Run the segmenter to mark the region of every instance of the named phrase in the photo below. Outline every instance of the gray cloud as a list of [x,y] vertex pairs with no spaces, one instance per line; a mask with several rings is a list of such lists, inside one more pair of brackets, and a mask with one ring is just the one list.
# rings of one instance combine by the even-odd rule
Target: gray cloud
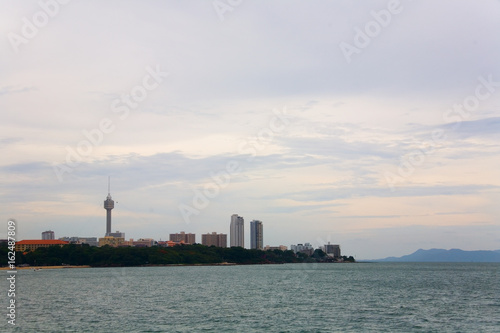
[[22,88],[11,86],[3,86],[5,87],[0,87],[0,96],[10,94],[14,94],[27,92],[37,90],[35,87],[22,87]]
[[[476,194],[488,190],[498,190],[500,186],[490,185],[465,185],[447,186],[443,185],[425,186],[405,186],[399,187],[395,192],[383,187],[373,187],[369,186],[347,187],[334,187],[288,193],[285,197],[298,201],[313,201],[317,202],[338,200],[352,198],[374,197],[381,198],[412,197],[431,196],[453,196],[455,195],[460,196],[466,194]],[[277,197],[265,197],[268,199],[279,198]]]

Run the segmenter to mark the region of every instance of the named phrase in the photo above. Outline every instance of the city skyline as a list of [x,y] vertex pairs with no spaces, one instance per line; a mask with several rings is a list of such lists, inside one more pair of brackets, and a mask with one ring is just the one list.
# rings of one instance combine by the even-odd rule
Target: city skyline
[[[440,1],[436,3],[379,1],[293,1],[233,2],[228,11],[218,11],[212,2],[123,2],[117,11],[116,3],[84,1],[61,2],[55,14],[38,2],[11,1],[0,13],[0,27],[3,34],[0,93],[0,178],[0,220],[17,219],[19,239],[33,239],[49,228],[61,236],[103,236],[107,176],[112,176],[112,231],[121,230],[130,238],[149,238],[185,230],[197,234],[228,231],[228,216],[236,211],[248,220],[259,219],[265,223],[265,244],[342,244],[342,251],[363,259],[405,255],[421,248],[461,248],[465,250],[495,250],[500,248],[500,169],[500,43],[495,33],[500,30],[500,1]],[[244,244],[251,244],[248,228],[244,234]]]

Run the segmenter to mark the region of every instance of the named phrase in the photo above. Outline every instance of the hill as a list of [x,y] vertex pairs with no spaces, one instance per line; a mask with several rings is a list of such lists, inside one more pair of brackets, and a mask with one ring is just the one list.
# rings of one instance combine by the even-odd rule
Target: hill
[[411,254],[398,257],[390,257],[372,261],[385,262],[500,262],[500,250],[492,251],[479,250],[477,251],[466,251],[459,249],[452,249],[448,250],[442,249],[432,249],[426,250],[420,249]]

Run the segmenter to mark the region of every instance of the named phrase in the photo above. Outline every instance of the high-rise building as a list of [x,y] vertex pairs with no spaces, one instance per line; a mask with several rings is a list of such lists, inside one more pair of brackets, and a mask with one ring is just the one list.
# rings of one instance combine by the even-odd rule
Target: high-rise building
[[104,210],[105,208],[107,212],[106,215],[106,236],[109,236],[111,232],[111,211],[114,207],[114,202],[111,197],[110,192],[110,179],[108,176],[108,195],[105,201],[104,202]]
[[253,249],[258,249],[262,250],[263,248],[263,225],[261,221],[257,220],[254,220],[250,222],[250,248]]
[[210,246],[223,247],[227,247],[227,234],[218,234],[215,232],[211,232],[213,233],[202,234],[202,245]]
[[42,240],[53,240],[55,239],[55,235],[54,231],[49,230],[47,231],[42,232]]
[[230,231],[230,246],[233,247],[244,247],[244,221],[243,217],[236,215],[238,214],[234,214],[231,216]]
[[183,231],[182,231],[179,233],[170,234],[169,239],[170,241],[177,242],[183,242],[186,244],[194,244],[195,242],[195,234],[191,233],[186,233]]

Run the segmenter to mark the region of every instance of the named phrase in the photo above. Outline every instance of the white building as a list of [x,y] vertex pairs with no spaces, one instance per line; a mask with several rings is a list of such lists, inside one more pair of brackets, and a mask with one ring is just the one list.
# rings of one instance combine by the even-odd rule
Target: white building
[[244,219],[236,214],[231,215],[230,232],[230,246],[233,247],[244,247]]
[[314,252],[313,246],[309,243],[307,243],[303,244],[291,245],[290,248],[295,254],[299,252],[302,253],[309,254],[307,255],[312,255]]

